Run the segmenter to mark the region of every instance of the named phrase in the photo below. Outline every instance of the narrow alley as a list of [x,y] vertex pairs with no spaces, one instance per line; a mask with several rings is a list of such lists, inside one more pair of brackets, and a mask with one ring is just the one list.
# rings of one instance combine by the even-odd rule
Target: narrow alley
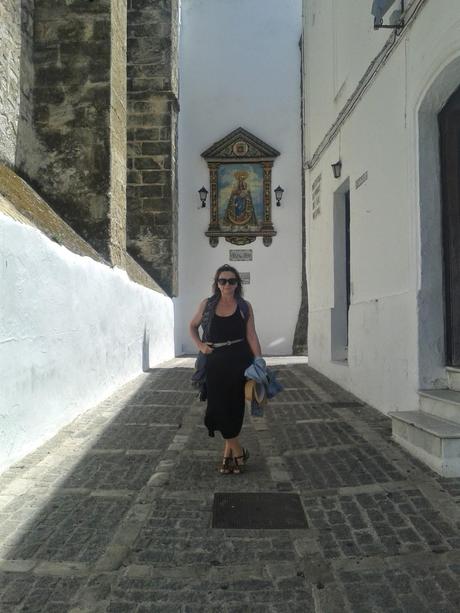
[[[217,469],[222,446],[219,438],[209,438],[202,422],[203,407],[189,384],[193,359],[178,358],[139,377],[98,406],[86,412],[47,443],[0,476],[0,608],[3,613],[31,612],[114,613],[154,612],[277,613],[457,612],[460,608],[460,479],[445,480],[428,470],[391,441],[391,420],[352,396],[306,365],[305,358],[271,359],[286,390],[270,403],[263,418],[246,417],[242,440],[252,453],[244,475],[220,475]],[[270,529],[254,527],[265,517],[251,516],[252,528],[212,528],[215,493],[299,494],[308,527],[289,529],[276,527],[276,521],[283,521],[283,511]]]

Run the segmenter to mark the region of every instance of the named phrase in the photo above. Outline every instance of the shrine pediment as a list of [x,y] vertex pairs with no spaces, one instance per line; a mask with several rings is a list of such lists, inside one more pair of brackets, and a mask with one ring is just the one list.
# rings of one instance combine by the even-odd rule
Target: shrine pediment
[[271,217],[271,174],[275,158],[281,155],[278,151],[243,128],[239,127],[215,143],[201,154],[208,164],[210,176],[209,180],[210,190],[210,221],[208,229],[205,233],[212,247],[217,246],[220,237],[233,244],[244,245],[254,241],[258,236],[262,237],[265,246],[269,246],[276,234]]
[[278,151],[249,132],[240,127],[212,145],[200,155],[207,161],[228,161],[237,159],[254,160],[272,160],[281,154]]

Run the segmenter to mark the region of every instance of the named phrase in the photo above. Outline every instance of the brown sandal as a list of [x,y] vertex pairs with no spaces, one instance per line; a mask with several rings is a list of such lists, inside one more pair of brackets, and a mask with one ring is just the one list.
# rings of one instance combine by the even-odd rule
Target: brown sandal
[[232,456],[226,456],[228,457],[224,457],[221,465],[219,470],[220,474],[229,474],[234,471],[233,470],[232,463],[233,459]]
[[234,459],[234,464],[233,473],[236,474],[240,474],[243,470],[243,468],[246,464],[250,456],[249,451],[248,449],[242,448],[244,453],[240,456],[235,456]]

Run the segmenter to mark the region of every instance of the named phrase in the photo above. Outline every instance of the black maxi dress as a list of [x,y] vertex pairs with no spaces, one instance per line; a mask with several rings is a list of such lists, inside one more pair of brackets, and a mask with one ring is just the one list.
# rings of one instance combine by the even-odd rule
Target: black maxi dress
[[205,424],[208,430],[209,436],[213,437],[216,430],[221,432],[224,439],[235,438],[240,432],[243,424],[245,400],[244,395],[245,376],[244,371],[252,362],[253,357],[246,338],[246,323],[238,306],[232,316],[221,316],[214,314],[211,324],[208,342],[219,343],[243,338],[244,340],[236,344],[215,348],[207,357],[206,376],[208,400],[205,418]]

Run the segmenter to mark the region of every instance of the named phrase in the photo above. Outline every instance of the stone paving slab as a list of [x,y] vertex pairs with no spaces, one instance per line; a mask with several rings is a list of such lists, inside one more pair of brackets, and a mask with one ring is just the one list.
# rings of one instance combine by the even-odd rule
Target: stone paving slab
[[456,503],[460,505],[460,479],[458,478],[447,479],[443,478],[439,478],[438,480],[444,491],[448,492],[451,497],[455,499]]
[[457,612],[460,608],[460,568],[457,564],[440,568],[409,568],[403,571],[399,569],[382,571],[371,570],[355,572],[343,572],[338,575],[343,585],[344,596],[352,610],[357,613],[367,613],[371,611],[391,611],[395,613],[412,612],[430,613],[434,611],[439,612]]
[[[50,503],[31,518],[27,517],[30,525],[26,528],[24,534],[20,536],[5,557],[9,559],[27,559],[60,560],[94,562],[99,556],[110,541],[114,530],[129,506],[129,500],[114,500],[77,494],[55,496]],[[5,513],[13,512],[13,518],[19,512],[10,506],[5,507]],[[21,532],[20,527],[17,532]]]
[[115,425],[123,424],[136,425],[160,425],[180,427],[182,423],[183,416],[190,410],[190,406],[184,405],[179,406],[154,404],[146,405],[131,405],[127,407],[116,416],[112,423]]
[[[320,401],[320,397],[314,392],[308,388],[304,387],[292,388],[286,387],[286,388],[281,395],[275,397],[271,402],[271,404],[274,408],[280,405],[285,405],[289,403],[298,403],[305,404],[305,402],[314,402],[316,403]],[[280,383],[282,383],[282,379],[280,376]]]
[[303,501],[309,522],[319,531],[319,545],[324,557],[329,558],[376,555],[396,555],[420,551],[439,553],[454,548],[458,545],[458,530],[446,521],[418,489],[409,489],[392,492],[363,493],[352,496],[303,497]]
[[65,483],[64,488],[83,488],[91,490],[111,490],[115,483],[117,489],[140,490],[148,481],[158,462],[159,453],[151,454],[141,454],[113,453],[102,455],[98,454],[86,456],[73,471]]
[[283,424],[283,428],[279,428],[277,439],[278,447],[281,453],[293,450],[307,450],[313,448],[335,447],[345,445],[364,445],[365,441],[356,431],[352,426],[343,421],[337,421],[331,422],[323,420],[316,422],[297,420],[296,421]]
[[84,580],[73,577],[41,577],[30,574],[0,573],[0,610],[4,613],[12,613],[19,610],[34,613],[40,612],[49,613],[61,613],[67,610],[71,600],[84,583]]
[[[243,443],[252,453],[244,474],[222,476],[217,472],[223,441],[217,436],[211,439],[202,423],[205,406],[189,386],[193,360],[180,359],[139,377],[64,428],[53,438],[0,477],[0,612],[55,611],[61,613],[167,612],[376,613],[457,612],[460,608],[460,479],[441,479],[392,443],[390,420],[302,363],[278,359],[275,369],[286,390],[268,405],[265,418],[244,417]],[[299,492],[309,525],[305,530],[218,530],[211,527],[214,492]]]
[[272,403],[268,403],[265,413],[266,419],[271,422],[285,422],[292,424],[300,420],[310,421],[317,420],[328,420],[343,419],[339,411],[330,407],[331,406],[323,403],[308,403],[302,403],[282,404],[272,405]]
[[330,447],[326,450],[314,450],[307,454],[301,450],[297,453],[286,452],[286,462],[294,484],[300,489],[324,489],[365,485],[403,479],[403,475],[380,453],[366,443],[358,446],[341,446],[337,448]]
[[162,449],[172,440],[177,431],[177,426],[167,426],[163,428],[159,428],[154,425],[132,425],[115,423],[108,426],[94,446],[95,449],[130,450],[145,450]]
[[[196,393],[192,391],[158,390],[146,388],[147,389],[142,389],[135,393],[129,400],[129,405],[145,405],[150,406],[154,405],[167,406],[188,406],[194,403]],[[165,386],[166,382],[162,385]]]

